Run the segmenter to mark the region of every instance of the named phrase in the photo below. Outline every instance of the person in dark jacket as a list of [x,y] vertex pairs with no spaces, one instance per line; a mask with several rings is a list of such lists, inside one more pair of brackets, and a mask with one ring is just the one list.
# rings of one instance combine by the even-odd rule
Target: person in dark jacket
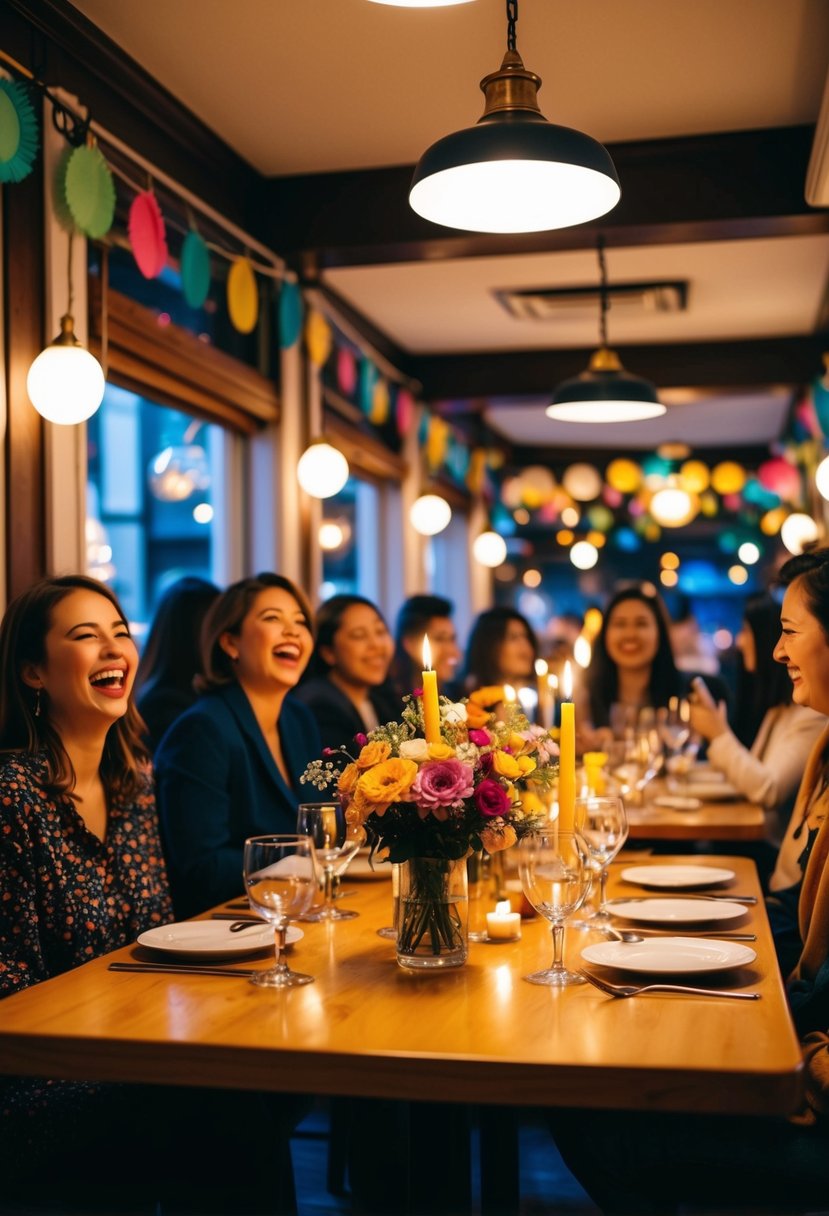
[[296,686],[312,654],[313,640],[310,611],[303,593],[284,577],[269,572],[233,583],[212,605],[204,624],[202,697],[169,728],[155,756],[157,796],[176,915],[190,916],[242,892],[242,857],[245,838],[251,835],[294,832],[301,791],[298,779],[310,761],[319,757],[322,743],[311,712],[286,694]]

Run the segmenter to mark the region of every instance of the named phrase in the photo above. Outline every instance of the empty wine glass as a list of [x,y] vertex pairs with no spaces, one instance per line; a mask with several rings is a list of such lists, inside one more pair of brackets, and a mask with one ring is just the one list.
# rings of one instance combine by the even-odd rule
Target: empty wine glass
[[317,910],[304,912],[302,919],[307,922],[329,921],[351,919],[360,915],[354,911],[342,911],[336,908],[333,893],[335,879],[340,877],[364,841],[364,832],[362,828],[349,825],[343,808],[339,801],[321,803],[303,803],[298,806],[297,831],[310,836],[315,847],[317,861],[321,869],[323,882],[323,906]]
[[275,926],[275,966],[267,971],[258,971],[250,981],[259,986],[284,988],[313,982],[314,977],[290,970],[284,955],[287,929],[291,918],[299,915],[311,905],[317,885],[313,843],[308,836],[288,835],[249,837],[244,844],[243,879],[251,909]]
[[618,853],[628,837],[628,822],[623,800],[619,797],[601,796],[592,796],[575,800],[575,820],[578,831],[584,841],[590,862],[599,871],[599,889],[597,910],[578,924],[585,928],[601,927],[610,923],[611,917],[606,905],[606,888],[609,864]]
[[584,841],[578,833],[558,831],[557,823],[540,831],[529,833],[520,840],[518,847],[520,876],[524,892],[531,905],[551,923],[553,942],[553,959],[551,967],[523,977],[530,983],[559,987],[583,983],[583,977],[567,970],[563,962],[563,953],[565,922],[583,903],[590,885],[590,873]]
[[683,698],[671,696],[667,706],[660,707],[657,711],[657,726],[662,741],[671,755],[680,752],[689,739],[691,734],[690,717],[690,707],[688,701]]

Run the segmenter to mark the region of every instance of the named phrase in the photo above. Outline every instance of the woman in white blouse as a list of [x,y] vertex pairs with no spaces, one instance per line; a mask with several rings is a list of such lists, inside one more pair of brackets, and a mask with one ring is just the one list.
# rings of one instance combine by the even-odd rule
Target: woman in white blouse
[[791,682],[784,667],[774,661],[772,653],[780,633],[780,606],[767,592],[751,598],[746,605],[742,630],[737,639],[743,668],[735,729],[730,728],[723,703],[717,705],[701,682],[695,682],[691,697],[690,726],[708,741],[708,759],[745,798],[765,808],[767,840],[776,847],[780,844],[810,751],[827,721],[825,716],[804,705],[793,704]]

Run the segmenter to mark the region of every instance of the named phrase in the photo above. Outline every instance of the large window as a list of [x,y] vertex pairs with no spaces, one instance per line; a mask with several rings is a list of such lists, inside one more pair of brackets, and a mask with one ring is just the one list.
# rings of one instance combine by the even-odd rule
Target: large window
[[379,557],[381,550],[380,527],[382,490],[370,481],[352,475],[340,492],[324,501],[319,540],[323,553],[323,579],[320,591],[322,600],[337,594],[360,594],[378,604],[383,596],[380,582]]
[[222,500],[223,450],[227,438],[221,427],[148,401],[136,394],[109,384],[100,410],[88,422],[87,570],[112,585],[140,636],[147,627],[159,597],[170,583],[187,574],[219,581],[215,505]]

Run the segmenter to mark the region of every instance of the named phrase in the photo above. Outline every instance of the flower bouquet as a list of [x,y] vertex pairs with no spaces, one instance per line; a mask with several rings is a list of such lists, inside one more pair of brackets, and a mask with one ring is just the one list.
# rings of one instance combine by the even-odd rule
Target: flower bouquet
[[[354,738],[360,750],[354,757],[346,748],[326,750],[323,759],[311,763],[300,779],[323,791],[336,786],[351,824],[363,826],[373,859],[378,855],[402,867],[396,929],[399,958],[444,960],[458,954],[460,937],[458,899],[448,889],[456,863],[464,863],[471,850],[495,853],[508,848],[547,817],[552,788],[557,774],[557,746],[543,728],[530,724],[518,707],[508,707],[500,721],[484,711],[486,704],[500,699],[500,689],[486,689],[459,704],[440,697],[440,739],[429,742],[423,735],[422,703],[417,696],[405,697],[401,719]],[[469,725],[468,705],[477,726]],[[465,933],[461,960],[467,957]]]

